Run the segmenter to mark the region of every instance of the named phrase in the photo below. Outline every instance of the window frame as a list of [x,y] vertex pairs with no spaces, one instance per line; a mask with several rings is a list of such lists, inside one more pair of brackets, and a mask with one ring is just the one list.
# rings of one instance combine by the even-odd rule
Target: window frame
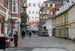
[[1,4],[4,5],[4,0],[0,0],[2,1]]
[[[12,2],[12,13],[14,13],[18,14],[18,4],[17,0],[13,1]],[[15,6],[15,11],[14,12],[14,8]],[[15,2],[15,5],[14,4]]]

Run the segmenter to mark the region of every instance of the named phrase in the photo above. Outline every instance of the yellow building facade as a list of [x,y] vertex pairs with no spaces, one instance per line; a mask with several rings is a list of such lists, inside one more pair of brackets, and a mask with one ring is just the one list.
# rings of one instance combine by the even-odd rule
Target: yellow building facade
[[68,18],[69,30],[69,35],[70,39],[75,40],[75,4],[73,4],[69,10],[68,13]]
[[75,40],[75,4],[72,4],[68,9],[61,13],[56,16],[55,15],[55,20],[56,32],[55,36],[58,37],[67,38],[71,38],[69,39]]
[[68,28],[69,28],[68,25],[68,12],[66,12],[68,11],[64,12],[56,16],[55,21],[56,19],[56,35],[54,36],[58,37],[67,38],[69,37]]

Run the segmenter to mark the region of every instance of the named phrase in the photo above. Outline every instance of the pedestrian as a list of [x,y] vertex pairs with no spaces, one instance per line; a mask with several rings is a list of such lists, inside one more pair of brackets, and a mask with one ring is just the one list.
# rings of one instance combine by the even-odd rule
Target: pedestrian
[[10,31],[8,31],[7,36],[9,39],[12,34],[12,32]]
[[29,36],[30,38],[32,34],[30,30],[28,32]]
[[28,29],[26,32],[27,37],[29,34],[28,33]]
[[26,32],[22,31],[22,39],[24,39],[25,33]]
[[26,36],[26,32],[24,30],[24,38]]
[[16,31],[13,37],[14,37],[14,44],[15,46],[13,47],[17,47],[18,45],[18,33]]

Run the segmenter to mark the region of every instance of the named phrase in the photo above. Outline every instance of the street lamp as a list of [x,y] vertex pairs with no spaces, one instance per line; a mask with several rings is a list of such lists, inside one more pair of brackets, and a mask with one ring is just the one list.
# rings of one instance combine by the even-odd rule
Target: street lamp
[[28,16],[26,12],[27,4],[26,5],[26,0],[25,0],[22,5],[23,11],[21,17],[21,21],[22,19],[21,24],[21,28],[26,28],[27,27],[26,22]]
[[26,11],[24,10],[28,7],[27,6],[25,1],[23,4],[23,11]]

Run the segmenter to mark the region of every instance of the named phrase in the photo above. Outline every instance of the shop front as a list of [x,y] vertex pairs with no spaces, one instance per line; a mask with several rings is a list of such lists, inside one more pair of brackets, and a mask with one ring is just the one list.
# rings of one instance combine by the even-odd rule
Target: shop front
[[68,27],[66,26],[62,26],[60,27],[56,27],[56,37],[67,38],[69,38]]
[[0,34],[4,34],[5,32],[4,28],[5,26],[5,22],[3,21],[5,21],[3,16],[1,14],[0,17]]

